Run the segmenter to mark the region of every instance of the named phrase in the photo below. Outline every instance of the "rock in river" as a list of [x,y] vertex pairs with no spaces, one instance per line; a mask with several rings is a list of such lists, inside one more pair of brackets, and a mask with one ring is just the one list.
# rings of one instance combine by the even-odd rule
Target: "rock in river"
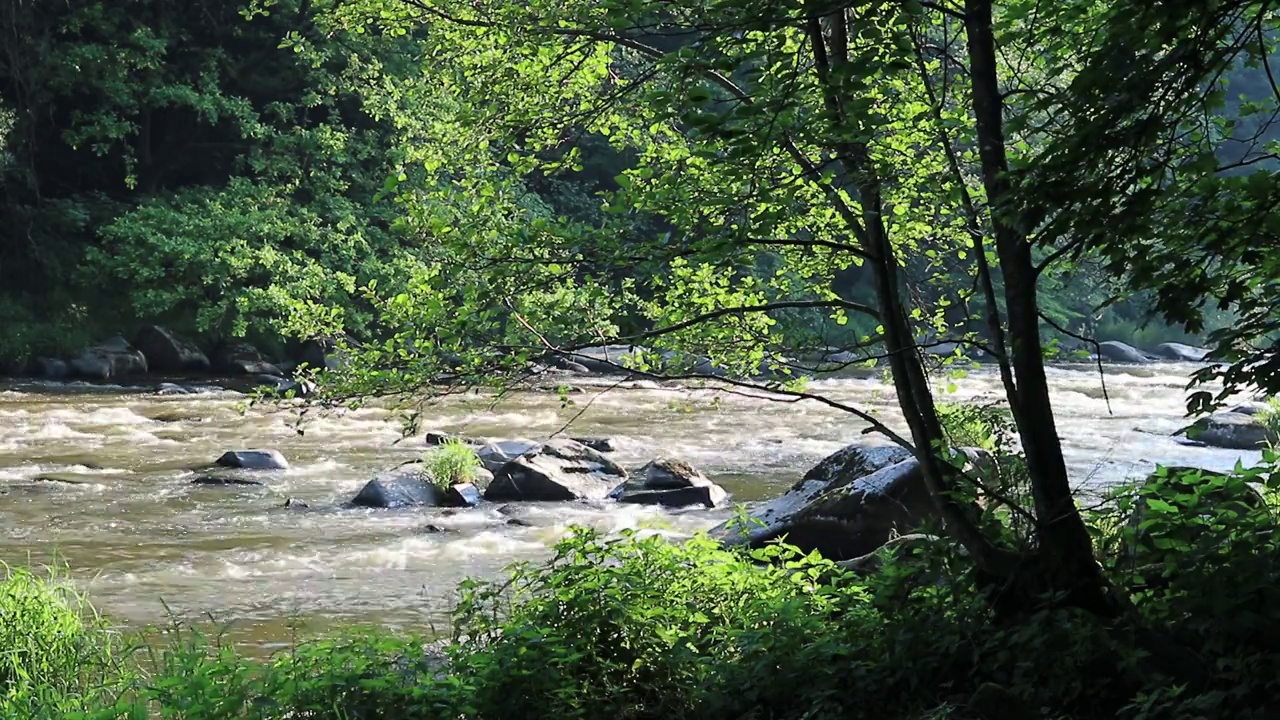
[[618,448],[612,439],[601,437],[580,437],[571,439],[599,452],[606,453],[615,452]]
[[1276,434],[1256,416],[1237,412],[1223,412],[1201,417],[1185,430],[1186,437],[1190,440],[1214,447],[1233,449],[1258,449],[1264,447],[1269,443],[1280,441]]
[[1130,345],[1116,341],[1106,341],[1099,344],[1097,353],[1104,359],[1113,362],[1135,364],[1148,364],[1153,362],[1148,356]]
[[732,520],[713,529],[711,534],[729,545],[747,543],[755,548],[786,535],[787,542],[806,551],[817,550],[828,558],[840,560],[863,556],[879,548],[895,533],[908,533],[922,522],[935,516],[934,504],[925,487],[918,463],[906,450],[896,446],[853,444],[828,457],[812,469],[789,492],[750,512],[759,525],[742,527]]
[[28,372],[37,377],[49,379],[61,379],[65,378],[70,374],[71,370],[68,364],[64,361],[60,359],[47,357],[37,357],[29,363]]
[[1184,362],[1204,362],[1210,353],[1210,350],[1180,343],[1162,343],[1151,350],[1151,355],[1164,360]]
[[146,359],[142,353],[133,347],[123,337],[116,336],[85,350],[70,362],[70,369],[77,376],[92,380],[106,381],[123,376],[146,373],[148,368]]
[[454,507],[474,507],[480,504],[483,496],[480,490],[474,485],[469,483],[452,484],[444,494],[444,504]]
[[700,471],[684,461],[663,457],[649,463],[640,470],[636,479],[617,488],[611,495],[620,502],[635,504],[660,505],[671,507],[682,507],[699,505],[710,508],[720,505],[728,495],[726,491],[706,478]]
[[675,489],[711,484],[709,480],[698,470],[688,463],[677,459],[662,457],[648,463],[638,473],[645,488],[654,490]]
[[284,470],[289,468],[289,464],[282,454],[275,450],[236,450],[226,452],[216,460],[216,464],[223,467],[262,470]]
[[556,439],[534,447],[502,465],[495,473],[495,477],[485,493],[485,499],[493,501],[525,500],[530,501],[559,501],[583,499],[604,499],[627,478],[626,471],[600,453],[572,440]]
[[210,367],[210,362],[206,355],[192,342],[163,327],[150,325],[140,329],[135,338],[135,344],[146,358],[149,369],[154,372],[208,371]]
[[394,508],[414,506],[436,506],[444,504],[444,493],[435,483],[431,475],[421,463],[411,463],[377,475],[366,484],[351,502],[355,506],[375,508]]
[[255,347],[247,342],[237,342],[225,346],[215,353],[213,360],[214,369],[225,373],[245,375],[280,375],[284,373]]
[[512,439],[487,444],[475,450],[485,469],[495,474],[507,463],[524,454],[540,447],[540,442],[524,439]]

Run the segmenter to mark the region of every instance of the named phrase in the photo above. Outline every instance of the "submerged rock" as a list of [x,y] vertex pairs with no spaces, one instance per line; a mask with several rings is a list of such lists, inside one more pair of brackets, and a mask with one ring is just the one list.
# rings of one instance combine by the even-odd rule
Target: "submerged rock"
[[289,496],[286,500],[283,506],[284,508],[294,510],[306,510],[310,508],[309,504],[304,501]]
[[140,329],[135,338],[135,344],[145,357],[150,371],[159,372],[209,371],[211,365],[209,359],[193,342],[165,328],[153,324]]
[[1153,361],[1146,355],[1132,346],[1116,341],[1105,341],[1098,344],[1098,354],[1105,360],[1118,363],[1141,364],[1149,364]]
[[431,446],[437,446],[446,444],[452,442],[458,442],[469,445],[485,445],[484,441],[480,439],[466,436],[458,435],[441,431],[429,431],[424,434],[424,444]]
[[146,359],[142,353],[133,347],[123,337],[116,336],[85,350],[69,363],[70,369],[74,375],[91,380],[104,381],[130,375],[145,374],[148,368]]
[[752,510],[746,527],[732,520],[713,529],[710,534],[728,545],[745,544],[756,547],[785,536],[788,542],[806,551],[817,550],[831,559],[842,560],[866,555],[883,545],[894,533],[906,533],[935,516],[933,502],[925,487],[918,463],[907,450],[896,446],[853,444],[822,460],[785,494]]
[[1233,449],[1259,449],[1280,440],[1274,432],[1256,416],[1237,412],[1221,412],[1199,418],[1192,425],[1185,429],[1185,435],[1190,440],[1214,447]]
[[279,451],[273,450],[236,450],[226,452],[216,460],[215,464],[223,467],[252,469],[257,470],[284,470],[289,468],[289,463]]
[[192,485],[213,486],[263,486],[266,484],[261,481],[243,477],[233,476],[201,476],[196,478],[191,481]]
[[371,479],[351,501],[354,506],[385,509],[415,506],[437,506],[443,504],[444,493],[435,483],[431,475],[421,463],[411,463],[378,475]]
[[1210,353],[1209,349],[1197,347],[1180,343],[1163,343],[1153,348],[1150,354],[1160,359],[1183,362],[1204,362]]
[[96,478],[85,474],[69,473],[47,473],[36,476],[32,481],[36,483],[50,483],[68,485],[90,485],[96,483]]
[[526,451],[502,465],[495,473],[495,477],[485,493],[485,499],[493,501],[525,500],[534,501],[557,501],[587,499],[604,499],[628,477],[626,471],[600,453],[572,440],[551,440]]

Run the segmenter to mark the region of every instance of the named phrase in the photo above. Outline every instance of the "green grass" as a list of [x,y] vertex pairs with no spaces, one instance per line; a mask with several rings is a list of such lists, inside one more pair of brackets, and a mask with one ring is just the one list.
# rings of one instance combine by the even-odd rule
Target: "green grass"
[[478,470],[483,467],[481,460],[473,449],[464,442],[454,439],[450,439],[423,454],[423,461],[434,482],[444,490],[455,484],[475,482],[479,476]]
[[116,653],[119,648],[118,640],[60,571],[52,570],[40,576],[27,569],[5,567],[0,578],[0,718],[59,718],[80,708],[102,704],[122,675]]

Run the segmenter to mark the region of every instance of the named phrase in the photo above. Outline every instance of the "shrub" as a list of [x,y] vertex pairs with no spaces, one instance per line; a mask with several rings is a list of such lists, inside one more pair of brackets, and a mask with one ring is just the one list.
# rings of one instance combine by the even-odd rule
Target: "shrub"
[[450,439],[427,452],[424,456],[423,461],[434,481],[444,489],[454,484],[474,482],[479,476],[478,470],[482,467],[482,462],[474,450],[464,442],[454,439]]

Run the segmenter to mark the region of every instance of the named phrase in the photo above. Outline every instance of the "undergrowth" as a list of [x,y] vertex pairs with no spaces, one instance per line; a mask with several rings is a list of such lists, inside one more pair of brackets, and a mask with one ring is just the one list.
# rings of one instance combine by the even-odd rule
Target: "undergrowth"
[[1266,718],[1280,716],[1274,697],[1280,674],[1280,545],[1274,533],[1279,482],[1276,454],[1267,452],[1261,467],[1220,474],[1168,469],[1116,494],[1090,516],[1105,570],[1133,601],[1133,614],[1121,625],[1071,610],[1046,609],[1014,619],[993,617],[969,562],[946,540],[902,546],[869,576],[778,544],[754,550],[727,550],[705,537],[678,544],[654,534],[630,533],[611,538],[580,529],[559,543],[548,563],[517,565],[503,581],[464,583],[449,642],[437,653],[418,638],[372,634],[307,642],[269,661],[250,660],[212,636],[181,628],[144,651],[127,653],[62,581],[12,570],[0,588],[0,639],[8,651],[0,686],[5,718],[179,718],[191,720],[625,718],[967,720],[990,717],[992,705],[1016,718]]

